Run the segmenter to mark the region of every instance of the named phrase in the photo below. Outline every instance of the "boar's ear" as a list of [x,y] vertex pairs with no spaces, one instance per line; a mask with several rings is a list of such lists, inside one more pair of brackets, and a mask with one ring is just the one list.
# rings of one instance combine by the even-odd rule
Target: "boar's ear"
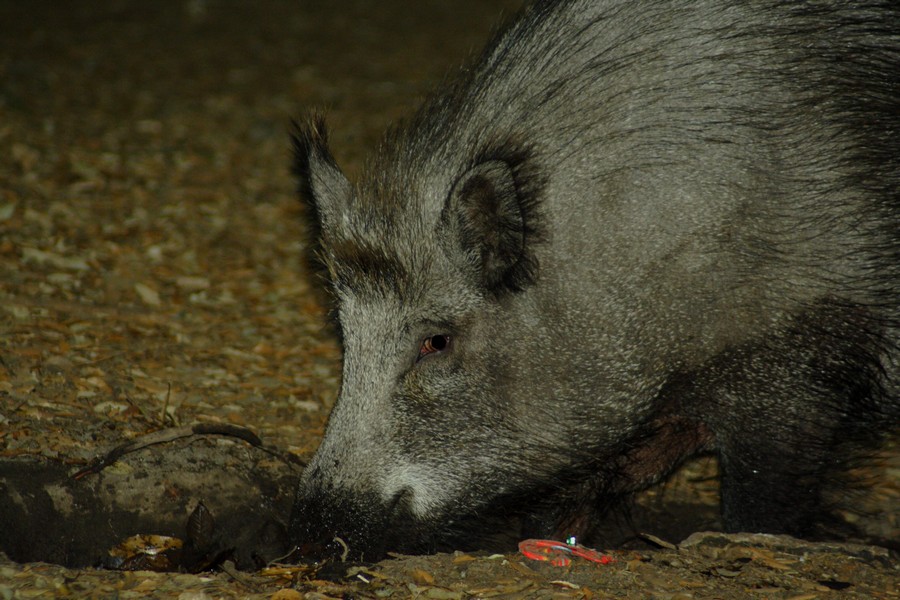
[[442,215],[442,224],[455,233],[469,263],[473,265],[485,288],[499,296],[506,292],[520,291],[534,282],[538,265],[533,250],[538,238],[536,187],[532,177],[524,172],[523,156],[481,159],[459,177],[452,188]]
[[327,133],[323,116],[314,115],[303,124],[293,123],[292,137],[294,154],[293,159],[293,173],[297,178],[299,195],[311,211],[317,235],[337,225],[339,215],[349,201],[351,193],[350,183],[341,171],[328,148]]

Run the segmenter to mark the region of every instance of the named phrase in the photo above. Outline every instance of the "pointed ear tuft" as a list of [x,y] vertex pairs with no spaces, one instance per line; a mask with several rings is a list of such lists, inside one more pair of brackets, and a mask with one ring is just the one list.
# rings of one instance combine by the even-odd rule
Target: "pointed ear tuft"
[[350,183],[341,171],[328,148],[327,132],[324,119],[320,114],[314,114],[302,123],[293,122],[292,140],[293,144],[293,173],[297,179],[297,187],[300,197],[310,209],[318,231],[325,232],[337,222],[337,216],[346,206],[349,201],[351,193]]
[[541,240],[537,197],[540,186],[534,173],[529,172],[527,152],[482,153],[481,158],[457,179],[448,198],[441,223],[454,231],[470,265],[474,267],[481,284],[495,295],[520,291],[533,284],[537,275],[537,260],[534,253],[535,245]]

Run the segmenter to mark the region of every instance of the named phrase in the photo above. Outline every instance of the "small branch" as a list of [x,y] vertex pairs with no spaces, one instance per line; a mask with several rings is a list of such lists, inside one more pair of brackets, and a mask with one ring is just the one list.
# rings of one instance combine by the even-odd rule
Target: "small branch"
[[302,462],[295,458],[289,458],[274,450],[264,447],[260,438],[250,429],[236,425],[220,423],[201,423],[188,426],[169,428],[153,432],[139,437],[129,442],[116,447],[105,455],[97,458],[89,465],[73,475],[73,479],[78,480],[90,474],[98,473],[126,454],[137,451],[152,445],[164,443],[196,435],[221,435],[240,439],[251,445],[290,462]]
[[230,560],[226,560],[218,567],[224,572],[234,579],[236,581],[252,591],[258,593],[262,590],[258,587],[254,582],[237,570],[235,564]]

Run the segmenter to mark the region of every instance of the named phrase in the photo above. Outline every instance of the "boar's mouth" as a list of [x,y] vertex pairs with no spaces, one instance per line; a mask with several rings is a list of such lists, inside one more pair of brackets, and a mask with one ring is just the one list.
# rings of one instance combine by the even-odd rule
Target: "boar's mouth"
[[382,558],[390,551],[425,553],[436,551],[429,532],[432,528],[415,517],[411,508],[412,490],[401,489],[387,503],[376,493],[317,488],[310,490],[301,488],[296,497],[290,521],[290,535],[295,545],[295,550],[300,557],[313,560],[332,559],[359,561],[374,561]]
[[[374,493],[341,493],[334,490],[300,490],[296,498],[290,521],[290,537],[293,541],[296,555],[303,560],[325,560],[330,559],[372,562],[383,558],[391,551],[414,554],[423,554],[460,549],[464,550],[509,548],[519,532],[518,522],[503,511],[490,509],[473,514],[462,513],[445,518],[425,519],[415,516],[411,507],[412,490],[400,490],[387,502]],[[507,502],[502,501],[491,506],[510,506]]]
[[296,555],[305,560],[343,560],[373,562],[383,558],[391,551],[412,554],[423,554],[456,550],[506,551],[513,548],[522,535],[563,538],[572,535],[581,535],[590,523],[597,487],[582,480],[578,484],[562,490],[558,487],[512,493],[488,499],[480,506],[458,506],[432,518],[421,518],[412,511],[412,489],[401,489],[387,503],[375,493],[341,492],[334,489],[299,490],[290,521],[290,535],[295,545]]

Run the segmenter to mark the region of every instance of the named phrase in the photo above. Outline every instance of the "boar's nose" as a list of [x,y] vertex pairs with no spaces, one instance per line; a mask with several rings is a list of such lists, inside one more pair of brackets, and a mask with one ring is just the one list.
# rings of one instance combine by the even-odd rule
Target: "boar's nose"
[[292,515],[290,532],[291,540],[300,559],[304,561],[350,560],[355,561],[363,559],[372,560],[375,553],[372,542],[367,534],[365,521],[358,516],[347,518],[343,515],[332,512],[325,514],[316,507],[305,503],[296,505]]
[[405,487],[399,490],[386,501],[374,493],[365,493],[315,487],[301,486],[297,493],[291,518],[290,532],[291,542],[305,560],[322,560],[330,558],[372,561],[380,559],[390,550],[406,550],[410,538],[409,534],[415,527],[412,510],[413,490]]

